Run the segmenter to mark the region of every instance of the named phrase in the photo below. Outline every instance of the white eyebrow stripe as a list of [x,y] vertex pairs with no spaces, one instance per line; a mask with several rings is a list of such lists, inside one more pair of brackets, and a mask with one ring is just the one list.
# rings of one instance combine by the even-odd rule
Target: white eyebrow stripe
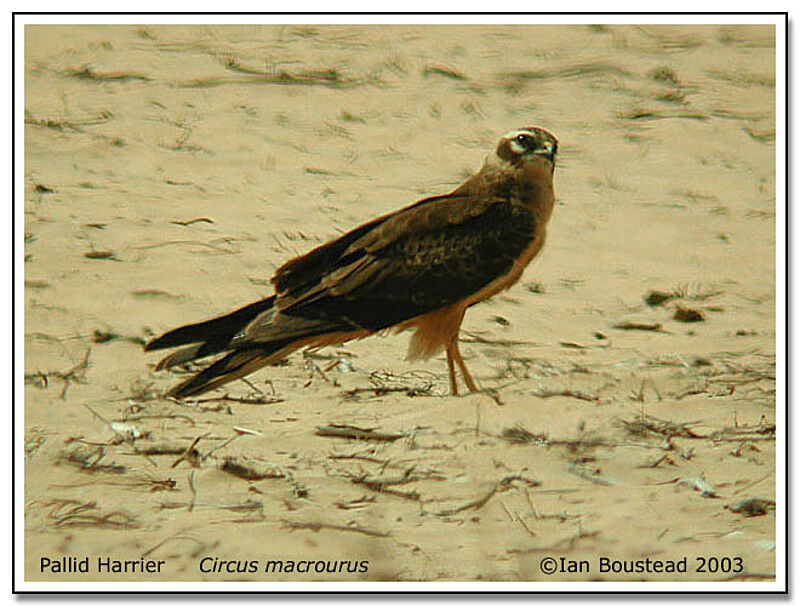
[[534,136],[534,133],[528,130],[521,129],[517,130],[511,131],[505,134],[503,138],[514,139],[520,135],[527,135]]
[[[536,136],[536,133],[530,130],[526,129],[518,129],[509,132],[504,135],[504,138],[513,139],[520,135]],[[541,127],[536,126],[535,128],[540,130],[547,135],[551,137],[554,141],[558,142],[558,138],[549,131]]]

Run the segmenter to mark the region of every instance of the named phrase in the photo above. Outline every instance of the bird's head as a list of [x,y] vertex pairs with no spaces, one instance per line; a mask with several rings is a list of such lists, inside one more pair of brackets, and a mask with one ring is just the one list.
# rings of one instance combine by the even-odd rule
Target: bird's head
[[510,132],[501,137],[496,149],[497,156],[502,160],[511,164],[516,167],[524,166],[530,164],[543,164],[553,170],[555,165],[555,159],[558,149],[558,141],[552,133],[540,127],[523,127]]

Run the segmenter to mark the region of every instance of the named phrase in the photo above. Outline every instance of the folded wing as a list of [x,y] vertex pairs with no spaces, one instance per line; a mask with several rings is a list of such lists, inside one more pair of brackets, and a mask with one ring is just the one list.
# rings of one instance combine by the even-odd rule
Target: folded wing
[[[465,299],[507,272],[535,238],[536,228],[533,212],[520,205],[514,205],[503,199],[467,204],[465,197],[453,195],[438,198],[426,204],[418,204],[346,234],[341,238],[281,267],[273,279],[278,294],[274,305],[280,316],[326,323],[336,323],[341,331],[346,328],[377,331]],[[263,316],[255,319],[246,332],[245,341],[256,342],[265,336],[270,340],[275,336],[270,326],[276,318]]]

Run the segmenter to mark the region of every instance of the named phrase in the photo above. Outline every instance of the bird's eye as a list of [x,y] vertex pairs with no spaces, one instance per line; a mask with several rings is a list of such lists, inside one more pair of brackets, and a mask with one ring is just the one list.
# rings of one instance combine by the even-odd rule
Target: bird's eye
[[528,137],[525,135],[520,134],[516,138],[517,142],[524,146],[527,142]]

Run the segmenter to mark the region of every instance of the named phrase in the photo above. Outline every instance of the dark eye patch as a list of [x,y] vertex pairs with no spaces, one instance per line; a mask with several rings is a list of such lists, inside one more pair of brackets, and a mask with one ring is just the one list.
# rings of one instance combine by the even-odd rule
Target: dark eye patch
[[515,142],[519,144],[525,152],[527,152],[535,148],[536,144],[534,138],[527,134],[520,134],[515,137]]

